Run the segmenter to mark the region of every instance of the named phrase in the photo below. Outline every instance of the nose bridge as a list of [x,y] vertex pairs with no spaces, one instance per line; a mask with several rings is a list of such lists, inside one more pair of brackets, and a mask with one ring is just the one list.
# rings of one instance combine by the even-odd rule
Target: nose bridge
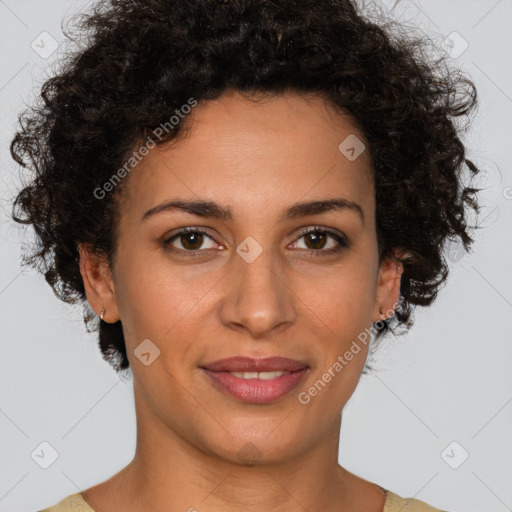
[[251,332],[253,336],[261,336],[282,324],[291,322],[295,314],[290,288],[286,284],[285,270],[278,257],[270,248],[265,249],[254,239],[249,237],[237,246],[237,254],[234,255],[229,290],[224,302],[221,315],[223,323],[232,325],[242,326]]

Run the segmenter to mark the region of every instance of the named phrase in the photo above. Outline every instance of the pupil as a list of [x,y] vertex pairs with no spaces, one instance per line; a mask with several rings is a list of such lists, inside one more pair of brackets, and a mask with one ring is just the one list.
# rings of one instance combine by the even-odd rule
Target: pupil
[[[319,232],[312,232],[311,234],[310,232],[306,240],[310,240],[313,239],[313,248],[318,248],[315,244],[315,239],[316,241],[317,245],[320,240],[320,245],[324,245],[321,242],[325,242],[325,234],[319,234]],[[309,247],[309,242],[308,245]]]
[[[202,239],[203,235],[200,233],[188,233],[183,235],[182,234],[181,241],[182,245],[186,248],[193,250],[199,248],[202,244]],[[188,240],[192,239],[192,245],[196,244],[198,247],[192,246],[191,248]]]

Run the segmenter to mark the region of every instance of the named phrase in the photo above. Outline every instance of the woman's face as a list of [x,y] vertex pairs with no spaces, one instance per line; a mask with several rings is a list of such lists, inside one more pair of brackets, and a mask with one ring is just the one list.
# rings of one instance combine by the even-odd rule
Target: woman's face
[[[359,145],[365,139],[349,120],[334,113],[320,97],[288,93],[257,103],[231,92],[192,109],[193,128],[186,136],[166,147],[152,148],[127,179],[126,200],[122,202],[111,297],[105,292],[99,301],[107,311],[105,321],[122,321],[129,360],[138,392],[138,424],[158,424],[204,451],[237,462],[250,442],[256,446],[259,459],[270,461],[289,457],[312,447],[340,421],[340,413],[356,387],[367,356],[368,345],[357,340],[379,317],[379,305],[386,312],[398,298],[399,275],[394,265],[379,267],[375,220],[375,195],[368,152]],[[207,374],[203,366],[234,355],[261,359],[277,355],[303,362],[307,367],[296,387],[283,396],[260,402],[233,396]],[[169,201],[208,201],[231,213],[230,218],[212,215],[218,208],[203,208],[195,214],[174,207],[144,216],[149,211]],[[335,200],[346,201],[349,207],[300,209],[296,205]],[[180,233],[186,227],[207,233]],[[301,234],[316,227],[317,233]]]

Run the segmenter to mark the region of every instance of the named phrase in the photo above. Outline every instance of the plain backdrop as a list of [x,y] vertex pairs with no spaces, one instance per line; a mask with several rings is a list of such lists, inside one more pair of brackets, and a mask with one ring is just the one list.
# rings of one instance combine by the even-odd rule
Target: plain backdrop
[[[504,512],[512,509],[512,213],[512,76],[510,56],[512,51],[512,0],[402,0],[392,13],[405,24],[423,29],[450,54],[450,61],[474,81],[478,89],[480,105],[465,139],[469,157],[488,173],[483,179],[481,226],[472,253],[464,256],[456,247],[451,253],[451,274],[432,307],[416,309],[414,326],[407,335],[383,343],[374,363],[380,370],[363,377],[343,413],[339,460],[346,469],[406,497],[414,497],[451,512]],[[128,463],[134,454],[136,429],[131,380],[121,380],[101,357],[95,335],[85,332],[81,310],[60,302],[38,272],[20,267],[21,250],[33,237],[9,219],[10,203],[19,184],[18,169],[7,150],[16,126],[17,113],[33,98],[62,47],[61,20],[84,8],[88,2],[57,0],[0,0],[0,173],[0,512],[25,512],[39,510],[113,475]],[[392,9],[395,0],[378,2],[383,9]],[[50,56],[52,45],[60,45]]]

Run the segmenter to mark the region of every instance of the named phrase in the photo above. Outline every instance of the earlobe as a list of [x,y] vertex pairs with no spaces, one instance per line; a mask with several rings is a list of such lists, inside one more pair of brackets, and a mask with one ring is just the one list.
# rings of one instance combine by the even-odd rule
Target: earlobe
[[80,258],[80,269],[88,302],[93,310],[100,316],[104,309],[103,320],[107,322],[115,322],[120,319],[117,304],[111,270],[105,256],[99,255],[89,244],[79,244],[78,247]]

